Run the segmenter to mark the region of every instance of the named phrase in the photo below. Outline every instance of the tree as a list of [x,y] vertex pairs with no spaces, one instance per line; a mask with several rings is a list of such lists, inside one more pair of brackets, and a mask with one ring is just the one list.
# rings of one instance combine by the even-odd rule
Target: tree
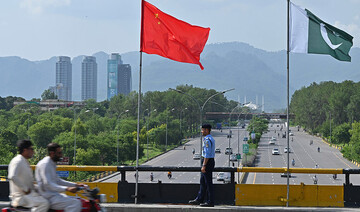
[[350,141],[351,136],[349,131],[351,128],[349,123],[343,123],[335,128],[332,133],[332,143],[336,143],[340,144],[349,143]]
[[44,91],[41,96],[42,100],[53,99],[58,99],[58,97],[54,92],[49,89],[48,89]]
[[49,142],[50,143],[52,141],[56,134],[56,130],[53,126],[50,120],[46,120],[44,121],[38,122],[30,127],[28,131],[28,133],[30,136],[32,140],[37,147],[41,147],[45,148]]

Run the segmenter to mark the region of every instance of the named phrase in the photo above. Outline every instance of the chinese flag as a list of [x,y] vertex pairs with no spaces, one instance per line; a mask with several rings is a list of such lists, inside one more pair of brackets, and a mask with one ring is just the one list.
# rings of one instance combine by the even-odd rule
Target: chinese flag
[[204,69],[200,62],[200,55],[208,39],[210,28],[205,28],[191,25],[185,22],[175,18],[161,11],[153,5],[145,1],[142,1],[142,11],[141,34],[141,42],[140,51],[150,54],[155,54],[180,62],[198,64],[202,70]]

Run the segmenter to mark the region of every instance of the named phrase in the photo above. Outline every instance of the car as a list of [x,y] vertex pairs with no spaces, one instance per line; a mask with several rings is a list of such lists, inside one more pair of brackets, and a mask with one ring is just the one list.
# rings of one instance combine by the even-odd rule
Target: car
[[272,155],[279,155],[280,153],[279,154],[279,149],[278,148],[274,148],[272,151]]
[[289,136],[294,136],[294,133],[290,132],[289,131]]
[[275,141],[274,140],[270,140],[269,143],[269,145],[275,145]]
[[229,183],[231,180],[230,173],[228,172],[219,172],[217,175],[216,179],[218,180],[216,181],[223,181],[225,183]]
[[248,137],[244,137],[243,140],[244,141],[248,141]]
[[220,148],[216,148],[215,151],[215,153],[221,153],[221,149]]
[[273,136],[271,139],[271,140],[276,141],[277,139]]
[[225,151],[226,156],[227,155],[231,155],[233,152],[232,153],[232,148],[227,147]]
[[201,155],[198,153],[196,153],[193,155],[193,159],[196,160],[200,160],[201,159]]
[[231,154],[230,157],[230,161],[237,161],[237,156],[235,154]]
[[[287,177],[287,173],[283,173],[282,172],[281,177]],[[291,173],[289,173],[289,178],[291,178]]]
[[[288,152],[288,148],[286,146],[284,149],[284,153],[287,153]],[[289,153],[291,153],[291,148],[289,148]]]

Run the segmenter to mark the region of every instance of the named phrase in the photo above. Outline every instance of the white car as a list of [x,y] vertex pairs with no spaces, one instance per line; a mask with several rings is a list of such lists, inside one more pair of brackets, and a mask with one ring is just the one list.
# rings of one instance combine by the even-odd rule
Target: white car
[[271,140],[269,141],[269,145],[275,145],[275,141]]
[[271,138],[272,141],[276,141],[277,139],[274,137]]
[[218,149],[215,149],[215,153],[221,153],[221,149],[220,148],[216,148]]
[[225,151],[226,156],[227,155],[231,155],[233,152],[232,153],[232,148],[228,148],[228,146]]
[[216,181],[223,181],[225,183],[229,183],[231,180],[230,173],[228,172],[219,172],[217,175],[216,179],[218,180]]
[[[284,153],[287,153],[288,152],[288,148],[286,146],[284,149]],[[291,153],[291,149],[289,147],[289,153]]]
[[237,161],[237,156],[235,154],[231,154],[230,157],[230,161]]
[[294,133],[290,132],[289,131],[289,136],[294,136]]
[[279,155],[280,153],[279,154],[279,149],[278,148],[274,148],[272,151],[272,155]]
[[196,153],[193,155],[193,159],[196,160],[200,160],[201,159],[201,155],[198,153]]

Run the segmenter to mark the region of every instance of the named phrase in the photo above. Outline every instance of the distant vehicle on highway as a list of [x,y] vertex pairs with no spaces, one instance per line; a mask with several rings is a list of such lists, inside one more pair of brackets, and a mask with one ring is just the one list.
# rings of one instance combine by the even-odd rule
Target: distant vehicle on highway
[[215,149],[215,153],[221,153],[221,149],[220,148],[216,148],[218,149]]
[[279,149],[278,148],[274,148],[272,151],[272,155],[279,155],[280,153],[279,154]]
[[275,141],[274,140],[270,140],[269,143],[269,145],[275,145]]
[[193,156],[193,159],[196,160],[200,160],[201,156],[199,153],[195,153]]
[[216,179],[218,180],[216,181],[224,181],[222,182],[227,183],[231,182],[231,180],[230,173],[226,172],[219,172],[217,175]]
[[[282,172],[281,177],[287,177],[287,173],[283,173]],[[291,178],[291,173],[289,173],[289,178]]]
[[243,140],[244,141],[248,141],[248,137],[244,137]]
[[237,161],[237,156],[235,154],[231,154],[230,157],[230,161]]
[[294,136],[294,133],[290,132],[289,135],[290,136]]
[[[284,149],[284,153],[287,153],[288,152],[288,148],[286,146]],[[289,148],[289,153],[291,153],[291,148]]]
[[227,155],[231,155],[233,152],[232,153],[232,148],[227,147],[225,151],[226,156]]

